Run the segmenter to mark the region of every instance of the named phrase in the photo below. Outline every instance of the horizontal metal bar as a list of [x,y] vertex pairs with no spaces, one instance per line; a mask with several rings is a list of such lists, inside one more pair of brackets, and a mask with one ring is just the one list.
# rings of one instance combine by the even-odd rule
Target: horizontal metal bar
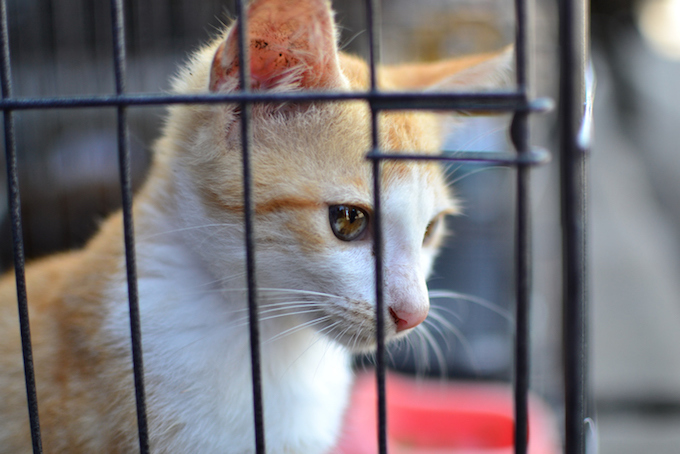
[[4,99],[0,101],[0,109],[9,110],[21,110],[51,108],[72,108],[138,106],[150,106],[170,104],[185,104],[238,103],[343,101],[365,100],[371,103],[375,110],[405,110],[409,109],[432,110],[489,111],[493,112],[508,111],[546,112],[552,109],[554,104],[550,98],[539,98],[526,102],[522,95],[513,92],[476,94],[466,93],[420,93],[402,92],[398,93],[370,92],[323,92],[269,93],[256,93],[204,94],[133,94],[32,98],[18,98]]
[[548,163],[551,159],[551,155],[546,149],[540,148],[533,148],[531,151],[520,154],[509,152],[464,151],[444,151],[440,154],[436,155],[407,153],[402,154],[396,153],[382,153],[375,151],[367,154],[366,158],[372,160],[414,160],[472,162],[475,163],[486,163],[496,165],[521,166],[527,166],[542,165]]

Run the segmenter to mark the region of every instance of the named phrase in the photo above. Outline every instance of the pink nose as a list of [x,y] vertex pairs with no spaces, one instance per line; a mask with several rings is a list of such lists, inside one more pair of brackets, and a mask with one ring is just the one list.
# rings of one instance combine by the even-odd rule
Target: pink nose
[[389,311],[396,325],[396,331],[401,332],[415,327],[425,320],[428,314],[428,309],[426,306],[424,309],[413,313],[394,309],[389,307]]

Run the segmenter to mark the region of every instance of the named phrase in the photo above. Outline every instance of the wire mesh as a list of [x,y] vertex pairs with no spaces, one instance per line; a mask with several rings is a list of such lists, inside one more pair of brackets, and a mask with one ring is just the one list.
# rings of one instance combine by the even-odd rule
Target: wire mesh
[[[363,93],[254,93],[249,91],[248,65],[239,65],[240,92],[233,94],[182,95],[125,93],[125,35],[122,0],[111,0],[111,17],[114,40],[115,95],[50,98],[12,98],[6,0],[0,0],[0,19],[2,98],[0,106],[4,114],[5,142],[17,288],[29,414],[34,453],[42,452],[28,319],[19,192],[12,111],[29,109],[110,107],[117,109],[120,179],[123,207],[132,350],[140,452],[150,452],[143,374],[141,330],[137,289],[130,175],[129,143],[126,109],[131,106],[230,102],[240,104],[243,166],[245,239],[254,416],[255,447],[257,454],[266,452],[265,442],[255,250],[253,234],[252,183],[250,164],[251,129],[250,114],[253,103],[296,101],[332,101],[365,100],[371,108],[372,147],[366,155],[373,165],[375,268],[377,328],[378,450],[382,454],[387,453],[387,423],[385,377],[385,356],[381,218],[380,211],[380,165],[383,160],[431,159],[499,164],[517,167],[516,234],[516,308],[514,397],[515,401],[515,453],[526,454],[528,442],[529,338],[529,313],[531,298],[531,235],[529,166],[544,164],[549,158],[547,151],[530,147],[528,115],[551,108],[547,99],[529,99],[527,84],[528,53],[527,49],[528,7],[525,0],[515,0],[517,89],[511,92],[491,93],[381,93],[376,86],[376,66],[380,58],[380,9],[378,0],[365,0],[369,43],[370,91]],[[576,136],[572,120],[579,107],[572,102],[578,97],[573,88],[580,74],[571,64],[579,51],[573,47],[578,20],[572,13],[583,2],[562,0],[560,4],[560,28],[565,45],[562,56],[562,85],[560,110],[563,142],[562,162],[565,225],[574,227],[566,230],[565,247],[566,292],[565,296],[566,418],[567,453],[583,453],[585,383],[584,316],[583,203],[582,157],[572,158]],[[514,112],[510,134],[517,153],[460,152],[431,156],[384,153],[379,148],[378,116],[382,110],[410,109]],[[238,54],[241,62],[248,61],[246,21],[240,19],[238,30]],[[243,18],[246,0],[238,0],[236,17]]]

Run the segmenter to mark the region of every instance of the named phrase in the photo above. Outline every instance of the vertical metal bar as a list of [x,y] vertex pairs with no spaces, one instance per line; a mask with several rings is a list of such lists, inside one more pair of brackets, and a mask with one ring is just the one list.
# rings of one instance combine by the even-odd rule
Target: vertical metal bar
[[[149,452],[148,430],[144,381],[144,375],[137,277],[132,206],[132,194],[130,164],[129,137],[126,106],[120,104],[117,109],[117,122],[119,167],[121,188],[126,265],[130,319],[132,354],[138,429],[140,452],[144,454]],[[116,95],[122,95],[125,91],[126,66],[125,59],[125,36],[122,0],[111,0],[115,80]]]
[[578,123],[582,118],[584,59],[586,43],[585,2],[581,0],[561,0],[557,3],[559,8],[560,86],[559,92],[561,201],[562,215],[563,278],[563,325],[565,400],[565,449],[567,454],[584,454],[586,449],[586,395],[587,391],[586,374],[586,338],[585,221],[585,154],[578,140]]
[[[258,312],[256,275],[255,248],[253,229],[253,209],[251,168],[250,159],[252,134],[250,121],[252,105],[246,101],[240,104],[241,116],[242,161],[243,183],[244,218],[249,319],[251,362],[255,440],[256,453],[265,454],[265,442],[261,363],[259,317]],[[248,48],[248,28],[245,0],[238,0],[237,5],[239,76],[241,91],[248,92],[250,88],[250,70]]]
[[[384,251],[382,233],[381,202],[381,169],[382,161],[379,157],[373,159],[373,192],[374,196],[373,205],[373,224],[375,263],[376,320],[376,362],[378,433],[378,444],[379,454],[387,454],[387,431],[386,388],[385,384],[386,366],[385,325],[383,286],[383,257]],[[369,51],[370,93],[378,92],[376,65],[380,58],[380,39],[379,35],[380,17],[379,0],[366,0],[366,6],[367,22],[369,30]],[[379,154],[379,112],[371,103],[371,151],[375,154]]]
[[[530,358],[530,328],[529,324],[530,314],[531,282],[531,246],[529,184],[529,166],[519,165],[517,169],[516,213],[516,312],[514,397],[515,407],[515,454],[526,454],[528,443],[528,401]],[[516,0],[516,37],[515,46],[517,89],[526,101],[528,96],[527,85],[527,5],[525,0]],[[529,152],[528,116],[526,112],[516,112],[511,127],[511,136],[516,150],[520,156]]]
[[[530,314],[531,282],[531,230],[529,188],[529,170],[527,166],[519,165],[517,170],[516,233],[516,316],[514,396],[515,408],[515,454],[523,454],[527,453],[528,433],[528,408],[530,337],[530,328],[529,324]],[[516,114],[513,122],[512,131],[513,141],[521,155],[522,145],[527,143],[527,121],[526,114]]]
[[[42,446],[37,398],[31,341],[25,275],[25,262],[18,174],[14,123],[12,110],[4,110],[4,136],[8,183],[8,199],[11,218],[11,226],[18,309],[28,409],[33,452],[37,454],[42,452]],[[2,90],[2,98],[7,99],[12,97],[12,85],[7,10],[6,0],[1,0],[0,5],[0,39],[1,43],[0,68],[0,83]]]

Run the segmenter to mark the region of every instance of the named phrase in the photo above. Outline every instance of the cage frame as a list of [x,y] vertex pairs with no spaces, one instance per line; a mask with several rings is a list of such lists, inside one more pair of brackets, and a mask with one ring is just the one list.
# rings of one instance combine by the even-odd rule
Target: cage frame
[[[126,66],[123,0],[110,0],[116,93],[110,95],[45,98],[17,98],[13,96],[7,10],[7,0],[0,0],[0,108],[3,112],[4,146],[7,165],[9,203],[20,328],[33,453],[41,453],[42,449],[25,280],[25,262],[13,111],[36,109],[109,107],[117,110],[118,151],[123,219],[134,381],[140,453],[149,453],[149,438],[147,421],[132,210],[132,198],[127,110],[129,106],[210,103],[240,103],[242,115],[244,206],[246,259],[255,434],[254,446],[258,454],[265,453],[264,426],[258,319],[255,245],[253,237],[252,182],[249,160],[251,133],[249,117],[252,104],[275,101],[326,101],[365,100],[371,108],[372,148],[365,154],[373,167],[376,296],[377,326],[376,384],[378,392],[378,453],[387,454],[387,427],[385,377],[386,370],[383,307],[382,245],[380,206],[380,163],[385,160],[433,159],[452,161],[496,163],[516,167],[515,286],[516,293],[514,354],[515,454],[526,454],[528,445],[528,412],[532,259],[531,246],[530,167],[547,162],[547,151],[533,148],[529,139],[529,114],[550,109],[551,101],[544,99],[530,99],[528,79],[529,57],[528,45],[529,7],[526,0],[514,0],[516,25],[515,32],[516,89],[508,92],[439,94],[379,92],[376,81],[376,63],[380,58],[380,1],[365,0],[369,42],[370,89],[366,92],[336,93],[255,93],[248,91],[248,65],[239,65],[240,92],[235,94],[178,95],[154,94],[129,95],[125,91]],[[591,91],[586,84],[584,73],[588,56],[587,25],[584,0],[558,0],[559,30],[559,71],[560,77],[558,117],[562,220],[563,274],[563,335],[565,422],[565,453],[586,453],[586,435],[588,431],[587,349],[586,198],[586,158],[589,145]],[[482,153],[466,151],[438,156],[381,153],[378,144],[378,116],[380,112],[397,109],[416,109],[514,112],[510,131],[515,153]],[[247,21],[241,21],[238,33],[238,54],[241,61],[247,61]],[[237,17],[244,17],[246,0],[237,0]]]

